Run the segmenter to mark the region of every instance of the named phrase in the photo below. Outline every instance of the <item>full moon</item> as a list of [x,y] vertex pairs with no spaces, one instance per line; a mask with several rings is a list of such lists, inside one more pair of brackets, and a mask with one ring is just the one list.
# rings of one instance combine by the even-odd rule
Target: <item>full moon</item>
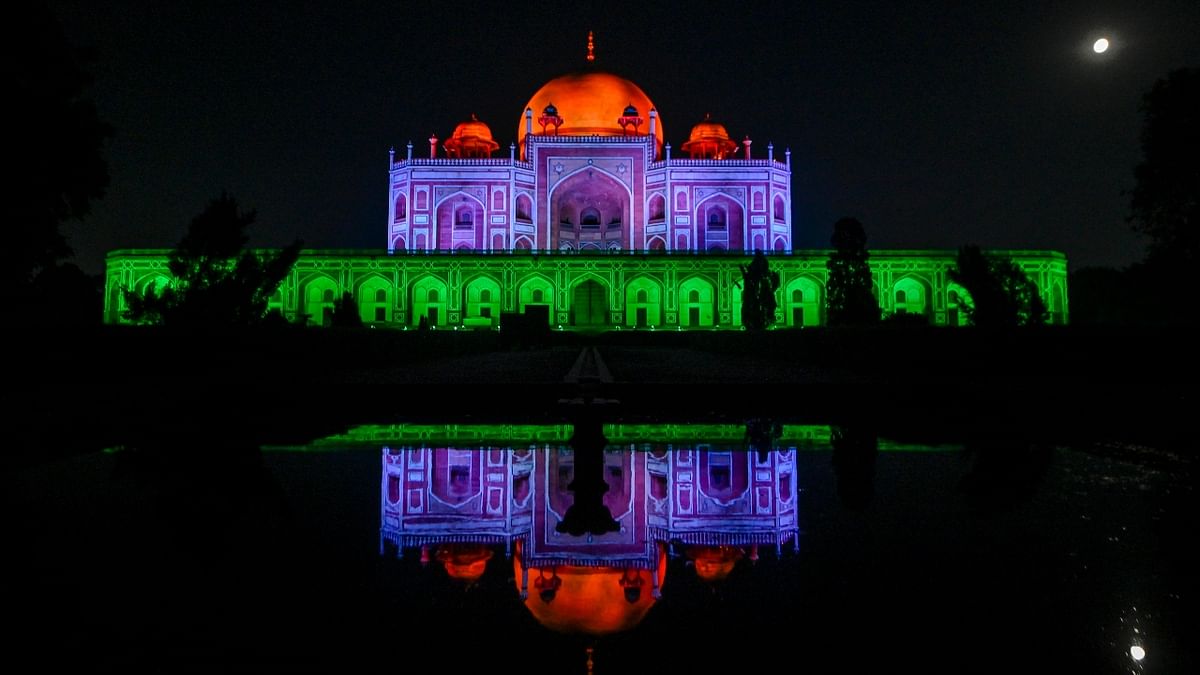
[[1105,38],[1100,38],[1094,42],[1093,47],[1094,52],[1098,54],[1106,51],[1109,47],[1109,40]]

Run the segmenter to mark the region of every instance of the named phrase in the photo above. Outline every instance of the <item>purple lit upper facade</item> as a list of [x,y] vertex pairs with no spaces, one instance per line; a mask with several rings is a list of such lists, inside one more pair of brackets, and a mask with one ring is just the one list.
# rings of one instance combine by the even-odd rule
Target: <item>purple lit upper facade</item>
[[458,125],[448,139],[428,138],[428,148],[408,146],[403,157],[391,156],[387,246],[390,251],[487,251],[534,250],[563,252],[598,251],[791,251],[792,245],[790,151],[778,162],[771,146],[756,157],[749,138],[734,142],[723,125],[706,118],[692,128],[687,140],[672,150],[657,109],[637,84],[607,73],[589,70],[553,79],[536,92],[519,115],[516,141],[501,149],[487,124],[474,118]]

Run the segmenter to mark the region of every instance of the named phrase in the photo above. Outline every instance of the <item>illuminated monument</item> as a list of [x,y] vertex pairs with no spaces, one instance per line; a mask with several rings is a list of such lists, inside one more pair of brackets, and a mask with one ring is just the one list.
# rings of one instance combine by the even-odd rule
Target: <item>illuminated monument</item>
[[[587,70],[554,78],[539,89],[519,113],[515,141],[502,149],[488,125],[472,116],[444,139],[429,137],[427,150],[408,144],[401,158],[389,153],[388,208],[382,240],[386,251],[306,251],[270,304],[290,319],[328,324],[334,301],[347,291],[356,298],[365,323],[397,327],[493,328],[503,313],[524,313],[531,305],[544,307],[550,325],[565,328],[653,327],[691,329],[740,328],[739,264],[757,249],[772,253],[771,267],[780,273],[777,325],[788,328],[823,324],[827,251],[792,249],[791,152],[785,151],[781,162],[771,144],[759,155],[748,136],[739,142],[706,115],[673,151],[662,118],[649,97],[632,81],[593,69],[590,37]],[[871,251],[875,292],[884,314],[918,314],[939,326],[965,323],[959,305],[966,292],[947,279],[955,251]],[[165,251],[112,251],[107,260],[105,320],[118,322],[123,305],[120,289],[168,283]],[[1067,321],[1066,257],[1053,251],[1006,251],[1040,288],[1054,323]]]

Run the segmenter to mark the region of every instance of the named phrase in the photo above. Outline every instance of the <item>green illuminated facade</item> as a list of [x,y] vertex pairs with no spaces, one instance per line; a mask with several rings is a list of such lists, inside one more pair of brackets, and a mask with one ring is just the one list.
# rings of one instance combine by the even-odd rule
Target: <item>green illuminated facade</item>
[[[546,305],[552,327],[564,329],[624,329],[715,330],[740,328],[739,264],[748,264],[750,255],[710,252],[646,253],[531,253],[527,252],[457,253],[315,250],[304,253],[270,304],[290,320],[327,325],[335,299],[349,291],[358,302],[363,321],[374,326],[404,329],[417,326],[422,318],[437,329],[490,329],[498,327],[501,313],[524,313],[530,305]],[[872,250],[870,261],[875,291],[884,315],[907,314],[925,316],[932,325],[963,325],[967,321],[959,306],[967,296],[946,274],[955,266],[955,251],[932,250]],[[769,255],[770,267],[781,274],[776,327],[818,326],[825,323],[826,250],[806,250]],[[119,323],[124,306],[121,289],[143,290],[152,282],[160,287],[170,282],[166,250],[118,250],[107,256],[105,320]],[[995,252],[1012,258],[1038,286],[1050,311],[1051,323],[1067,322],[1067,263],[1064,254],[1051,251],[1008,250]]]

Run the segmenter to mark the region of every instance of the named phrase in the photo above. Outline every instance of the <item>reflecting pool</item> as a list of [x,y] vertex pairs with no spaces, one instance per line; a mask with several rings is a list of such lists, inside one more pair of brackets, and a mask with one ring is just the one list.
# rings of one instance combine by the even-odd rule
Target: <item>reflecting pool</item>
[[859,428],[800,425],[669,424],[391,425],[361,427],[303,446],[230,454],[146,455],[131,451],[80,456],[9,475],[10,572],[4,601],[18,619],[8,637],[15,654],[47,665],[66,660],[131,670],[343,671],[372,667],[468,670],[510,668],[532,673],[776,671],[780,668],[843,671],[916,669],[930,671],[1192,672],[1196,556],[1190,546],[1195,499],[1190,460],[1147,448],[974,440],[935,446],[891,441]]

